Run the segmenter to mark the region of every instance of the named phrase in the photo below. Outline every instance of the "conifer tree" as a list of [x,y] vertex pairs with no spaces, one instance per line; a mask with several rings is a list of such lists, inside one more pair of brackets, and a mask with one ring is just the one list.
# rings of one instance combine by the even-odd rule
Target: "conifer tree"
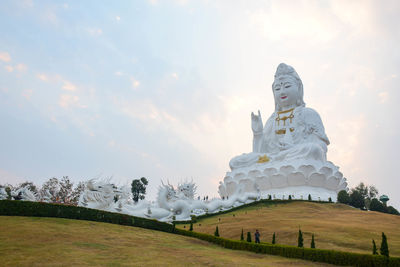
[[191,221],[189,231],[193,231],[193,223]]
[[292,200],[292,198],[290,194],[288,200]]
[[219,237],[220,235],[219,236],[219,231],[218,226],[216,226],[216,230],[215,231],[214,236]]
[[249,232],[247,232],[247,242],[252,242],[251,237],[251,233]]
[[308,197],[308,201],[312,201],[311,195],[309,193]]
[[378,255],[376,244],[374,240],[372,240],[373,247],[372,252],[373,255]]
[[384,256],[389,257],[389,251],[387,241],[386,235],[382,232],[382,241],[380,249],[380,254]]
[[243,227],[242,230],[240,238],[241,241],[244,241],[244,236]]
[[331,204],[332,201],[332,198],[330,196],[328,200]]
[[315,248],[315,245],[314,234],[312,234],[311,247],[312,248],[316,249]]
[[303,237],[302,232],[299,228],[298,241],[298,247],[303,247]]
[[276,238],[275,233],[274,231],[272,239],[272,244],[275,244],[276,243],[276,239],[274,238]]

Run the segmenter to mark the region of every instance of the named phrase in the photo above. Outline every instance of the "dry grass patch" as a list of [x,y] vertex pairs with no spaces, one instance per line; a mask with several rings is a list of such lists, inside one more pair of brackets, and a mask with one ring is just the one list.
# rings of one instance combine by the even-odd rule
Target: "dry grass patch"
[[13,217],[0,216],[0,245],[1,265],[8,266],[332,266],[325,264],[321,264],[300,260],[267,255],[262,255],[249,252],[228,250],[201,240],[146,229],[103,223],[53,218]]
[[[315,233],[316,248],[365,253],[372,253],[372,238],[376,242],[379,250],[381,239],[381,233],[384,232],[388,238],[390,254],[392,256],[400,256],[400,216],[368,211],[362,211],[345,205],[332,203],[300,202],[291,202],[291,203],[267,205],[261,204],[228,213],[199,220],[194,226],[194,231],[204,233],[213,234],[217,225],[221,237],[239,240],[242,228],[246,240],[246,232],[251,231],[253,241],[255,229],[259,230],[261,234],[261,241],[270,242],[275,231],[277,243],[297,246],[297,238],[299,226],[303,233],[305,247],[310,247],[311,235]],[[179,228],[189,229],[189,225],[178,225]]]

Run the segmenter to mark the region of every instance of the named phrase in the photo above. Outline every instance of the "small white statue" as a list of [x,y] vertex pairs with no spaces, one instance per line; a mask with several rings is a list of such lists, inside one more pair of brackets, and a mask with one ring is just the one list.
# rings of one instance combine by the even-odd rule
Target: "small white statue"
[[37,201],[37,197],[35,193],[31,191],[28,187],[23,187],[16,190],[11,191],[11,195],[15,200],[30,201]]
[[114,210],[117,200],[122,201],[121,196],[124,195],[122,190],[113,184],[108,181],[102,180],[97,181],[94,179],[92,179],[88,181],[87,180],[85,189],[80,196],[78,206],[85,206],[91,208],[111,211]]
[[8,195],[4,187],[0,187],[0,200],[4,200],[8,198]]
[[298,195],[305,193],[316,194],[326,201],[329,197],[336,199],[337,192],[347,188],[347,183],[336,166],[326,160],[327,147],[329,144],[329,140],[325,133],[324,127],[320,117],[316,111],[306,107],[303,98],[303,85],[299,76],[291,66],[281,63],[277,69],[272,87],[275,103],[275,110],[263,126],[260,110],[257,115],[251,113],[251,122],[253,134],[253,152],[234,157],[229,163],[231,170],[226,176],[219,189],[220,195],[225,197],[236,193],[238,184],[243,184],[245,188],[244,192],[256,192],[259,188],[265,195],[273,193],[282,193]]

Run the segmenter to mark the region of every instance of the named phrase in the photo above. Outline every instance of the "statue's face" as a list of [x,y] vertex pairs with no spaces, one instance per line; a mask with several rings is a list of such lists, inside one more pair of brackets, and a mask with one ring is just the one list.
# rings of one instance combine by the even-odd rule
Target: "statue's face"
[[294,78],[290,76],[286,75],[282,75],[282,76],[277,77],[274,82],[273,89],[275,101],[282,109],[295,107],[296,105],[297,100],[299,97],[298,86]]

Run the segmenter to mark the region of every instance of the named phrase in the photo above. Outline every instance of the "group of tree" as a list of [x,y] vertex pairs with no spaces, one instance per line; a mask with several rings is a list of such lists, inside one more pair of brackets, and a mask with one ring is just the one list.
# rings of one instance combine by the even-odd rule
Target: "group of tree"
[[356,208],[367,210],[382,212],[391,214],[400,215],[400,214],[395,208],[391,206],[387,206],[378,199],[378,191],[376,187],[371,185],[371,186],[366,185],[361,182],[360,184],[353,188],[348,192],[343,190],[338,193],[337,201],[340,203],[347,204]]
[[[54,203],[63,203],[73,205],[77,205],[81,194],[85,189],[85,183],[81,182],[77,183],[75,187],[74,184],[68,176],[64,176],[60,179],[55,177],[51,178],[44,182],[42,186],[40,187],[29,181],[24,182],[14,186],[10,184],[0,185],[0,188],[4,188],[8,195],[8,199],[12,199],[12,193],[22,188],[28,188],[31,192],[35,194],[38,201],[48,201]],[[145,198],[146,190],[146,186],[148,185],[148,181],[145,177],[141,177],[143,178],[132,180],[131,187],[132,197],[135,203]],[[19,198],[14,198],[17,200]]]
[[27,188],[34,193],[39,201],[49,201],[55,203],[62,203],[74,205],[77,205],[79,198],[81,194],[85,189],[85,185],[83,182],[79,182],[74,188],[74,184],[68,176],[64,176],[60,179],[55,177],[51,178],[43,183],[42,187],[39,187],[32,182],[28,181],[19,184],[15,186],[8,184],[4,185],[0,185],[0,187],[4,187],[10,200],[12,197],[12,192],[14,192],[21,188]]
[[[382,231],[382,238],[380,250],[380,254],[384,256],[389,257],[389,250],[386,236]],[[374,255],[378,255],[378,253],[375,241],[373,239],[372,241],[373,246],[372,253]]]
[[[298,238],[298,247],[304,247],[303,242],[303,235],[301,229],[299,229]],[[314,234],[312,234],[311,245],[310,243],[310,248],[315,248],[315,243]],[[247,232],[247,236],[246,241],[248,242],[252,242],[251,233],[252,232]],[[276,236],[275,231],[273,234],[271,243],[274,244],[276,244]],[[242,227],[240,238],[241,241],[244,241],[244,232]],[[216,230],[217,233],[218,231],[218,235],[214,234],[215,236],[219,236],[218,227],[217,225]]]

